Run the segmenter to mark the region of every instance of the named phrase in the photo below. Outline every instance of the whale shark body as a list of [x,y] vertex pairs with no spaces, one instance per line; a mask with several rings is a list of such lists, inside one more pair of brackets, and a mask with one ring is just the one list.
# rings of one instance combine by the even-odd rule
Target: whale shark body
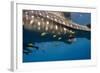
[[[81,25],[74,22],[70,19],[65,17],[63,12],[53,11],[48,11],[32,10],[23,10],[23,36],[25,36],[27,32],[27,36],[28,34],[33,42],[34,40],[34,44],[36,42],[41,42],[56,41],[61,41],[65,43],[71,44],[72,42],[76,41],[76,38],[85,38],[90,39],[91,30],[88,26],[84,25]],[[25,46],[26,43],[24,43],[22,44],[26,47],[36,47],[34,48],[39,49],[38,47],[31,43],[30,43],[31,41],[29,42],[30,44],[28,44]],[[69,13],[68,13],[69,16],[71,14]],[[67,14],[67,12],[65,13]],[[24,38],[23,39],[24,41]]]

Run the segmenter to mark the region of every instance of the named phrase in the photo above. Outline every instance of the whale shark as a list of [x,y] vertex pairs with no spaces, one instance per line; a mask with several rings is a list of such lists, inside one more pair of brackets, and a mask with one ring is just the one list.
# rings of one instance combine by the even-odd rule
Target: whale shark
[[[66,11],[66,15],[69,17],[66,17],[65,16],[63,12],[57,11],[50,11],[34,10],[23,10],[23,17],[22,19],[23,23],[22,27],[23,25],[23,36],[27,35],[30,36],[30,40],[31,38],[30,42],[29,41],[28,43],[30,44],[24,43],[23,44],[24,48],[27,47],[33,47],[37,49],[39,49],[39,47],[35,46],[35,42],[41,43],[40,42],[58,41],[61,41],[65,43],[70,44],[74,42],[75,41],[77,41],[77,38],[85,38],[89,40],[90,40],[91,36],[89,35],[91,35],[91,31],[90,24],[85,25],[81,25],[77,23],[74,22],[69,18],[70,17],[70,13],[69,12],[67,13]],[[26,50],[30,51],[31,50],[27,49]],[[23,37],[23,41],[25,40]],[[31,42],[31,41],[35,41],[33,42]],[[23,52],[26,53],[27,53],[27,52]],[[25,49],[23,50],[25,51]]]

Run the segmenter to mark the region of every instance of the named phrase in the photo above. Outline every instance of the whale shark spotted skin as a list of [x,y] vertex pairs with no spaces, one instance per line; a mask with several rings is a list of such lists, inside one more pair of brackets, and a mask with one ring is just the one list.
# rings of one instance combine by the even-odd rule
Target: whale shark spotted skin
[[[65,17],[63,12],[53,11],[48,11],[32,10],[23,10],[23,30],[27,30],[31,32],[32,32],[33,36],[34,42],[39,42],[54,41],[62,41],[67,43],[71,43],[76,40],[75,39],[75,38],[82,37],[82,38],[86,38],[90,39],[90,35],[91,29],[85,25],[81,25],[74,22],[72,20]],[[36,36],[38,37],[35,37]]]

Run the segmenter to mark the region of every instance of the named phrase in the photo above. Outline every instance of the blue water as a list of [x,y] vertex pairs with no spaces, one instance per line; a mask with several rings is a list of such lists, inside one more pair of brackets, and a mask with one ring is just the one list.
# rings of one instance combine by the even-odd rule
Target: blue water
[[[49,61],[54,61],[67,60],[65,61],[70,60],[82,60],[91,59],[91,40],[89,40],[85,38],[76,38],[76,41],[71,44],[68,44],[63,42],[57,41],[47,42],[43,42],[39,43],[35,42],[35,45],[39,47],[39,48],[38,50],[34,49],[33,49],[32,53],[27,55],[28,54],[23,54],[23,62],[34,62]],[[85,25],[91,23],[91,14],[89,13],[79,13],[73,12],[72,11],[71,16],[72,21],[73,21],[82,25]],[[28,37],[24,39],[28,39],[27,40],[31,37],[26,36]],[[23,40],[24,44],[26,41]],[[35,38],[37,37],[32,37]],[[30,43],[30,40],[29,41]]]

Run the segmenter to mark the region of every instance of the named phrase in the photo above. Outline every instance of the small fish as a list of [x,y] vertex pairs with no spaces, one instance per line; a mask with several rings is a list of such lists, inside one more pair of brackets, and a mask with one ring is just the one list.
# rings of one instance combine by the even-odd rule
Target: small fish
[[37,50],[40,48],[31,43],[25,44],[24,42],[23,46],[24,50],[23,48],[23,53],[28,54],[32,54],[33,49],[35,48]]

